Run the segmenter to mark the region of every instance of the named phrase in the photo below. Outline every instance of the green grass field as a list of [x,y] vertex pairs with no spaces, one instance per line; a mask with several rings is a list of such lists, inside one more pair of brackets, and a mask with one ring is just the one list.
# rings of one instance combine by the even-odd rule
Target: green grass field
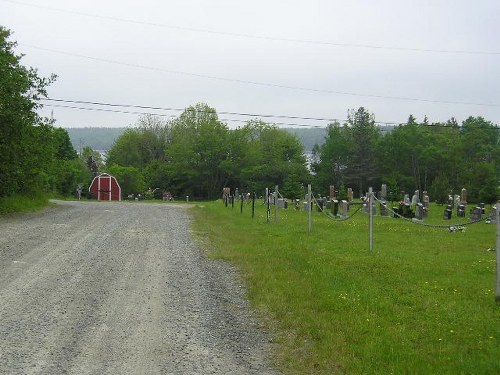
[[[195,215],[194,229],[212,257],[229,261],[240,269],[248,289],[248,297],[274,336],[276,362],[279,369],[290,374],[500,374],[500,305],[495,303],[496,225],[482,222],[468,226],[464,232],[451,233],[445,229],[429,228],[390,217],[374,217],[374,252],[369,251],[368,215],[359,213],[347,221],[333,221],[320,213],[314,211],[312,232],[308,233],[307,212],[290,210],[279,210],[279,223],[267,223],[265,207],[258,202],[255,218],[251,217],[251,205],[245,205],[242,214],[238,203],[234,208],[226,207],[220,202],[197,204],[193,211]],[[442,220],[443,206],[432,206],[426,223],[443,224],[457,223],[456,216],[450,221]]]

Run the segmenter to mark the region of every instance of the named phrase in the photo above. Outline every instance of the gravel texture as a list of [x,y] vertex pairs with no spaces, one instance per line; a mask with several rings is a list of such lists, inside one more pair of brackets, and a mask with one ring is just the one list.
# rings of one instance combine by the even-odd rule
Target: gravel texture
[[245,292],[238,279],[237,272],[225,263],[208,259],[193,240],[189,230],[189,209],[184,205],[162,204],[145,204],[133,202],[70,202],[56,201],[57,205],[38,213],[21,215],[0,219],[0,374],[276,374],[269,361],[270,343],[268,335],[262,331],[245,298]]

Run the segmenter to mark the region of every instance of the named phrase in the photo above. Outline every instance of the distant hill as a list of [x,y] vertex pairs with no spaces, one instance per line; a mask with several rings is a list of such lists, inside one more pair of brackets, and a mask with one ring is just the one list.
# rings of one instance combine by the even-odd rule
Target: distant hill
[[106,151],[110,149],[115,141],[127,128],[123,127],[118,128],[102,127],[87,127],[83,128],[66,128],[74,148],[78,152],[85,146],[89,146],[95,150]]
[[[100,127],[86,127],[84,128],[66,128],[74,148],[78,152],[85,146],[90,146],[93,150],[106,151],[110,149],[115,141],[127,128],[123,127],[118,128]],[[326,128],[284,128],[282,129],[296,135],[303,145],[306,152],[310,153],[315,144],[323,144],[326,133]]]
[[310,153],[312,150],[315,144],[321,145],[325,142],[325,138],[327,134],[327,128],[282,128],[291,133],[296,135],[299,140],[303,145],[306,153]]

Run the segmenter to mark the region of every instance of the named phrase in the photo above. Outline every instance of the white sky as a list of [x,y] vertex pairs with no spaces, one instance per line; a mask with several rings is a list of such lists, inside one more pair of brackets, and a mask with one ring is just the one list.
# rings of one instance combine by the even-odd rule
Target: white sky
[[[381,122],[405,122],[411,113],[421,121],[426,114],[430,122],[445,121],[453,116],[461,121],[470,116],[481,116],[500,125],[500,0],[413,0],[295,1],[257,0],[246,2],[223,0],[120,1],[0,0],[0,23],[14,33],[11,39],[19,43],[17,52],[25,54],[22,64],[38,68],[41,75],[58,74],[58,80],[49,87],[49,96],[56,99],[139,105],[167,108],[183,108],[201,101],[215,108],[222,119],[249,119],[241,116],[220,114],[226,112],[267,114],[334,119],[346,119],[347,110],[364,106]],[[46,107],[42,113],[49,117],[52,109],[57,125],[62,127],[129,126],[137,121],[139,115],[52,107]],[[326,126],[328,122],[296,119],[273,119],[280,122]],[[138,109],[101,107],[114,110],[143,111]],[[65,105],[97,108],[91,105],[59,103]],[[231,126],[243,125],[239,122],[228,121]],[[160,111],[174,116],[180,112]],[[394,98],[411,98],[420,100],[403,100]],[[305,44],[296,40],[314,41]]]

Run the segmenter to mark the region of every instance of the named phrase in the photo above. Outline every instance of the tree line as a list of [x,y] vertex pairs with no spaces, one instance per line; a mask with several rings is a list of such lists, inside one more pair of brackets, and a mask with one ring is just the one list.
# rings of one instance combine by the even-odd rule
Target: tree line
[[52,121],[38,115],[39,99],[47,96],[46,89],[57,77],[41,78],[36,69],[24,67],[21,63],[22,56],[14,54],[15,42],[9,41],[10,31],[0,26],[0,193],[0,197],[43,193],[72,195],[79,184],[88,187],[95,174],[106,171],[118,178],[125,196],[141,193],[151,196],[168,190],[176,197],[190,196],[194,198],[213,199],[220,196],[223,187],[238,188],[242,191],[262,193],[266,187],[278,185],[282,194],[290,198],[302,197],[308,183],[313,183],[315,192],[326,195],[330,185],[335,185],[342,199],[349,187],[362,196],[371,185],[376,189],[385,182],[395,201],[403,191],[427,190],[433,200],[444,201],[451,192],[467,187],[471,201],[494,202],[498,197],[500,157],[499,132],[496,125],[480,117],[470,117],[460,125],[453,118],[444,123],[419,122],[412,116],[403,124],[385,133],[375,124],[375,116],[362,107],[348,112],[348,121],[329,123],[324,143],[313,148],[313,157],[309,164],[304,155],[304,147],[295,135],[273,124],[255,119],[236,129],[231,129],[219,119],[216,110],[202,103],[191,106],[176,118],[168,121],[153,115],[140,117],[135,127],[128,129],[117,138],[104,161],[99,153],[87,146],[77,155],[65,129],[55,127]]
[[453,118],[444,123],[429,123],[426,118],[420,123],[411,114],[407,122],[396,127],[390,132],[382,133],[375,123],[374,115],[362,107],[357,110],[349,112],[348,119],[344,124],[334,123],[329,125],[325,143],[313,149],[314,159],[312,167],[317,185],[323,186],[334,182],[344,195],[346,187],[351,187],[360,194],[367,191],[368,186],[378,187],[383,183],[387,184],[394,200],[400,199],[402,192],[427,191],[433,201],[444,203],[450,194],[457,193],[463,188],[467,188],[469,201],[494,203],[499,197],[500,165],[500,132],[496,125],[480,117],[469,117],[460,124]]
[[39,76],[36,69],[23,66],[20,61],[22,56],[15,53],[16,43],[9,40],[11,32],[0,25],[0,198],[17,195],[32,196],[43,193],[70,194],[78,182],[86,178],[88,174],[84,163],[80,161],[71,143],[67,132],[63,129],[54,127],[51,120],[39,116],[36,111],[40,107],[39,99],[47,96],[46,87],[56,79],[55,74],[45,78]]

